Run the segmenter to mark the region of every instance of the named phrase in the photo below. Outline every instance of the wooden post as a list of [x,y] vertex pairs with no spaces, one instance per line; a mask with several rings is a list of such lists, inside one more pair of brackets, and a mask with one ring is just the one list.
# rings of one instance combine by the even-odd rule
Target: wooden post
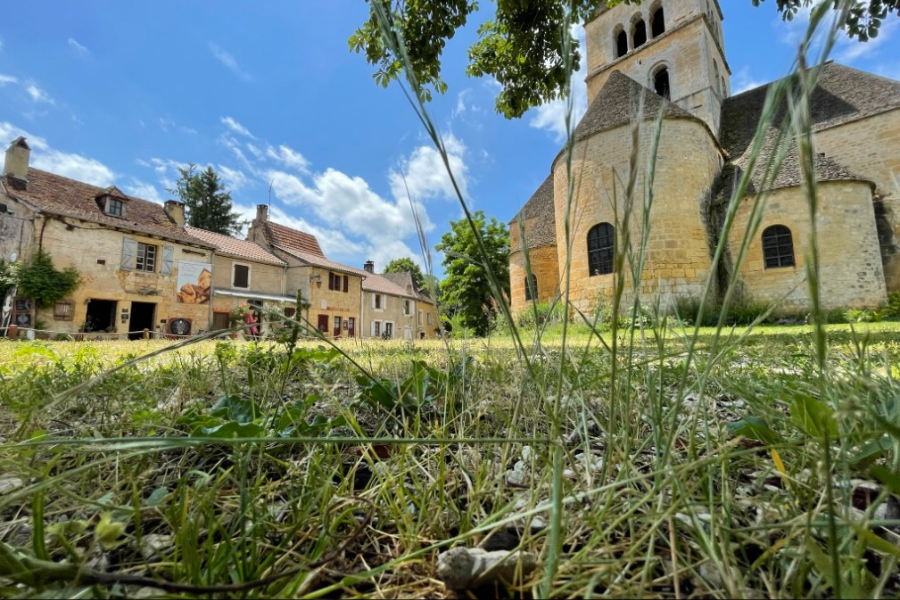
[[143,330],[143,340],[149,340],[149,329],[145,328]]

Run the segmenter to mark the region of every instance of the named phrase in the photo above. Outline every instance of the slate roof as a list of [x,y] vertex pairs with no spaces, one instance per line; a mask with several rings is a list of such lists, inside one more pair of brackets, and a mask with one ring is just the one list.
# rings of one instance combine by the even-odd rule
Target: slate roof
[[[510,222],[510,228],[518,229],[518,219],[522,218],[526,221],[535,219],[531,228],[525,240],[529,248],[535,248],[556,245],[556,235],[553,178],[552,173],[539,187],[519,212]],[[509,251],[514,252],[521,250],[519,245]]]
[[[638,115],[643,101],[643,115],[647,118],[656,118],[663,106],[663,98],[654,92],[619,71],[613,71],[576,127],[574,132],[575,142],[580,141],[598,132],[632,123]],[[673,103],[667,103],[664,115],[669,118],[680,118],[699,119]]]
[[300,231],[269,221],[265,221],[262,225],[263,232],[267,240],[271,246],[278,246],[284,248],[291,248],[312,256],[316,256],[325,259],[324,255],[315,236],[304,232]]
[[[812,131],[819,131],[900,108],[900,82],[888,79],[832,62],[823,66],[819,74],[818,84],[810,99],[810,107]],[[721,143],[730,157],[719,183],[719,191],[731,190],[742,170],[747,168],[752,149],[751,144],[764,108],[765,98],[776,81],[726,99],[722,110]],[[785,99],[776,111],[772,125],[766,133],[766,140],[751,179],[750,194],[760,189],[768,159],[776,149],[777,126],[782,126],[787,116],[787,103]],[[771,188],[776,189],[800,185],[802,181],[797,144],[791,144],[781,170]],[[818,155],[816,162],[817,181],[854,180],[868,181],[863,177],[855,174],[829,157]]]
[[30,167],[25,190],[18,185],[10,186],[4,177],[3,182],[4,191],[9,195],[34,206],[42,212],[101,224],[107,226],[160,237],[186,244],[207,248],[214,248],[214,246],[190,236],[182,227],[174,223],[165,212],[162,205],[119,192],[128,201],[123,218],[108,215],[101,210],[96,198],[107,193],[105,189]]
[[255,243],[250,241],[244,240],[194,227],[186,226],[185,231],[190,235],[202,241],[215,247],[218,254],[268,264],[283,266],[288,264]]

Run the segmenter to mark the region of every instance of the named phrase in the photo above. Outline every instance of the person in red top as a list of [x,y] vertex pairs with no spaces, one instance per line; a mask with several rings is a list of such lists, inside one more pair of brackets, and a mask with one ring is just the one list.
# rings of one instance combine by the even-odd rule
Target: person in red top
[[256,337],[258,334],[258,327],[254,324],[258,321],[254,316],[253,311],[248,311],[245,318],[245,323],[252,326],[246,329],[246,333],[251,336]]

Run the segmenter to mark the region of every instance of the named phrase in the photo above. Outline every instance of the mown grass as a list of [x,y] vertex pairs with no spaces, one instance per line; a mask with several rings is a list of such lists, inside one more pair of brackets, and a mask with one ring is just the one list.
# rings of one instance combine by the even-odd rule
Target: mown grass
[[[638,117],[632,127],[635,141],[645,126],[654,130],[651,148],[633,148],[628,171],[608,194],[616,206],[616,230],[627,233],[632,219],[642,222],[643,239],[622,239],[614,260],[617,283],[609,308],[610,331],[566,322],[540,334],[516,327],[493,273],[487,272],[508,336],[408,344],[284,340],[265,344],[202,342],[168,352],[154,343],[52,344],[0,342],[0,521],[0,594],[11,597],[223,597],[443,597],[455,595],[436,579],[436,555],[453,545],[533,552],[542,568],[478,594],[508,597],[887,597],[900,595],[897,562],[900,557],[900,350],[896,324],[824,326],[815,239],[805,260],[813,326],[728,328],[724,320],[736,299],[736,277],[766,205],[767,193],[755,195],[742,247],[731,249],[734,277],[715,295],[711,279],[704,298],[718,296],[719,322],[715,328],[682,327],[669,317],[638,321],[619,318],[640,312],[637,295],[625,295],[626,272],[639,290],[654,197],[653,172],[661,119]],[[833,3],[820,3],[798,54],[797,84],[773,84],[747,170],[758,167],[771,183],[790,144],[797,141],[811,218],[815,222],[817,206],[808,100],[820,65],[837,35],[839,21],[827,28],[822,56],[809,61],[810,41]],[[427,133],[450,164],[413,73],[406,72],[410,100]],[[397,59],[408,65],[405,49],[389,14],[378,13],[384,39]],[[725,213],[720,238],[725,241],[750,179],[744,174]],[[565,153],[570,186],[564,221],[569,224],[578,173],[570,138]],[[712,273],[725,253],[723,241],[714,249]],[[570,310],[566,275],[559,301]],[[776,122],[781,102],[787,105],[785,122]],[[571,67],[571,47],[561,51]]]

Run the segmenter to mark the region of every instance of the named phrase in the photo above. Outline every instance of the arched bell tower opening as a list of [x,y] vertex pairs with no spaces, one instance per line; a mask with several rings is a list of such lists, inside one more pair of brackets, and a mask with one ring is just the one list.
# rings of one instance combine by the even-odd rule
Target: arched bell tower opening
[[[621,3],[611,8],[601,7],[586,25],[587,43],[588,90],[589,104],[595,98],[613,70],[617,70],[706,122],[713,134],[718,135],[722,102],[728,95],[730,70],[725,56],[721,30],[722,15],[718,0],[647,0],[640,4]],[[663,63],[665,72],[658,70]]]

